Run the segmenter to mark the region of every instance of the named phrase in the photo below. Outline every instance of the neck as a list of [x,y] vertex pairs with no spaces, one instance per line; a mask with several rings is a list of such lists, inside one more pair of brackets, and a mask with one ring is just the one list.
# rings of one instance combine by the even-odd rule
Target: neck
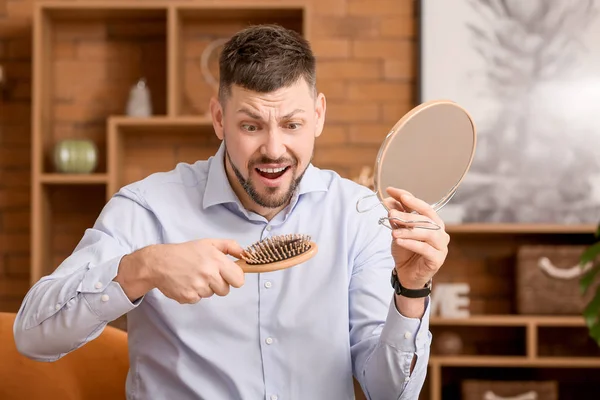
[[259,215],[260,215],[269,221],[282,210],[288,205],[286,204],[277,208],[269,208],[261,206],[252,200],[252,199],[244,189],[237,178],[229,161],[228,157],[224,154],[224,162],[227,178],[234,192],[244,207],[246,209]]

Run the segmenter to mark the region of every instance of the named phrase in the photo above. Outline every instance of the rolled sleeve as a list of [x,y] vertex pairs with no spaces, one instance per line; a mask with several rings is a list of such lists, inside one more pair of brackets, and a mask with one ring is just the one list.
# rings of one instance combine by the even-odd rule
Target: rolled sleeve
[[117,276],[119,265],[123,255],[120,255],[109,260],[101,265],[91,268],[86,272],[78,290],[94,313],[103,321],[109,322],[114,320],[138,306],[144,298],[137,299],[135,302],[131,302],[123,290],[119,283],[113,280]]
[[391,300],[385,325],[382,330],[381,337],[381,341],[404,352],[415,353],[419,356],[423,355],[426,348],[430,345],[431,339],[429,331],[430,299],[428,296],[425,300],[425,311],[421,319],[415,318],[408,318],[402,315],[397,309],[394,298]]

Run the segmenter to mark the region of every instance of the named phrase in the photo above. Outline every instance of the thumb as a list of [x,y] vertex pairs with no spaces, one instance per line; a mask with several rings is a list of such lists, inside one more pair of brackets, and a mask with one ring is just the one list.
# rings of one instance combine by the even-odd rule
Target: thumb
[[237,258],[241,258],[241,255],[244,250],[237,242],[233,240],[223,239],[212,239],[210,244],[215,247],[220,251],[225,254],[231,255]]

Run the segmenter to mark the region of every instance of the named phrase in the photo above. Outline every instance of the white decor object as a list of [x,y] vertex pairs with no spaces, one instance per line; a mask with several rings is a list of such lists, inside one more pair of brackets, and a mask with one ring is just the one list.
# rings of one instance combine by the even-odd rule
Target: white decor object
[[431,315],[436,315],[438,312],[440,316],[447,318],[465,318],[470,316],[470,312],[468,308],[470,304],[470,300],[468,296],[470,289],[469,283],[440,283],[435,285],[431,295]]
[[127,108],[126,112],[128,116],[135,117],[148,117],[152,115],[152,110],[151,97],[149,89],[147,86],[145,79],[142,78],[131,88],[127,105]]

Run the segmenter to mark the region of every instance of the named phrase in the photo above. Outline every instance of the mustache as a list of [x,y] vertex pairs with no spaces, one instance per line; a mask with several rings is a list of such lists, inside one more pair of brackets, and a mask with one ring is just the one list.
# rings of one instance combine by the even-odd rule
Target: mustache
[[250,167],[253,167],[258,164],[287,164],[293,167],[297,165],[298,161],[296,158],[282,157],[283,158],[273,159],[264,156],[263,156],[259,158],[255,160],[254,160],[250,163]]

